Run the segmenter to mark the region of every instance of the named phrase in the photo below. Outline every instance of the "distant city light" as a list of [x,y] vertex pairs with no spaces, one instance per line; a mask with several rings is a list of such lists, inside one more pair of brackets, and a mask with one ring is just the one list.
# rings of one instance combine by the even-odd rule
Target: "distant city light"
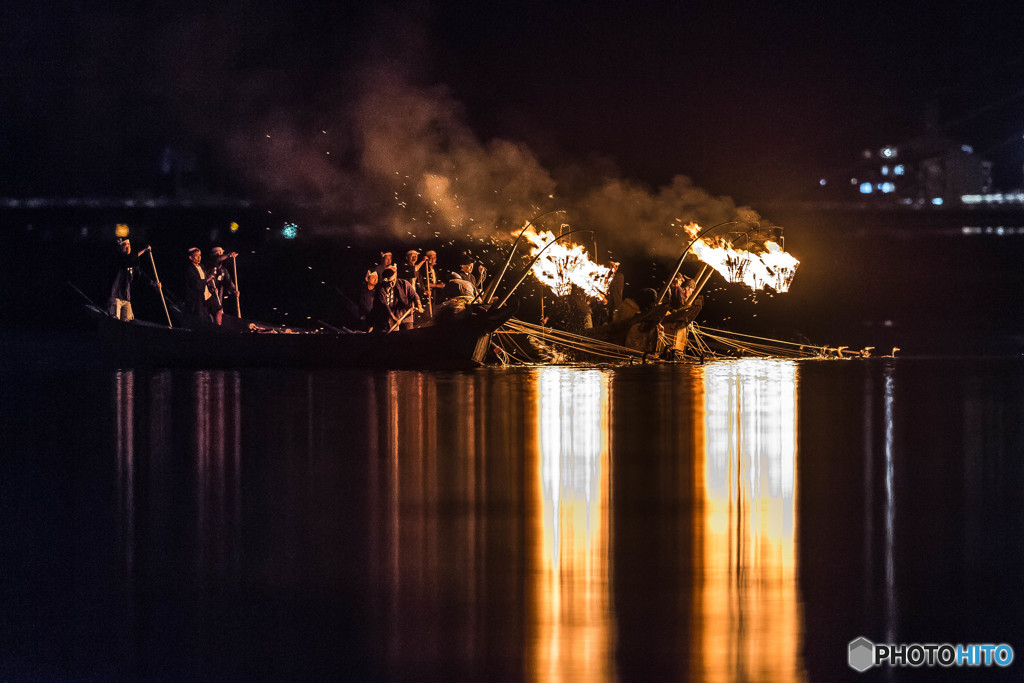
[[889,174],[890,169],[888,165],[883,165],[881,168],[881,174],[884,176],[888,176]]
[[904,175],[905,171],[904,165],[900,164],[901,165],[896,165],[893,170],[894,175],[900,176]]
[[931,203],[936,206],[941,206],[943,203],[943,199],[940,197],[936,197],[931,200]]
[[297,224],[293,222],[285,223],[285,224],[282,230],[282,235],[287,239],[294,239],[297,235],[298,228]]
[[1020,203],[1024,203],[1024,193],[992,193],[983,195],[977,194],[961,195],[961,201],[966,204],[978,204],[982,203],[991,204]]
[[880,154],[883,158],[894,158],[897,156],[897,152],[896,148],[892,147],[886,147],[881,149]]
[[229,228],[230,232],[235,233],[239,230],[239,224],[236,222],[231,222],[229,226]]
[[120,238],[127,237],[129,233],[129,228],[127,224],[120,223],[116,225],[116,231],[115,229],[116,236]]
[[890,193],[894,191],[895,187],[893,183],[889,182],[879,184],[879,189],[884,193]]
[[825,186],[826,184],[826,180],[825,178],[821,178],[819,181],[819,185],[821,186]]
[[860,194],[869,194],[873,192],[873,187],[871,183],[867,182],[862,182],[859,187]]
[[969,154],[973,154],[973,147],[970,145],[966,145],[966,144],[961,146],[961,150],[966,153]]
[[855,178],[851,178],[850,180],[850,184],[852,185],[856,185],[858,184],[858,180]]

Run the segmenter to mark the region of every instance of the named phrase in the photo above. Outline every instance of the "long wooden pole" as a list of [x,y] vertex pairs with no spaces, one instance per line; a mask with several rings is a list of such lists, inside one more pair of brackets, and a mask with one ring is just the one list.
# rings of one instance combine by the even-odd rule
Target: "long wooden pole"
[[430,263],[425,263],[427,285],[426,289],[428,308],[428,314],[430,318],[433,318],[432,302],[433,296],[433,286],[436,282],[435,272]]
[[237,270],[237,261],[235,256],[232,256],[234,276],[234,282],[236,302],[236,308],[237,316],[241,319],[240,306],[240,298],[238,281]]
[[389,333],[395,331],[399,327],[406,317],[410,315],[413,311],[415,307],[411,307],[401,315],[388,330]]
[[694,286],[692,292],[684,303],[684,308],[690,306],[695,300],[713,273],[711,266],[705,265],[694,280]]
[[154,275],[158,288],[167,319],[169,328],[173,329],[173,327],[171,319],[162,288],[157,271],[153,255],[151,246],[146,248],[149,252]]

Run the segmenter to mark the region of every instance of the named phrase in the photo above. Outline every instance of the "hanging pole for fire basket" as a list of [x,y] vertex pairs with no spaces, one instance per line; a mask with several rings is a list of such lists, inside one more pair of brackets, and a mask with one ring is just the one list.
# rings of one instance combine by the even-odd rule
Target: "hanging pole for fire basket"
[[[518,244],[526,230],[534,225],[536,221],[548,215],[558,213],[565,213],[564,209],[556,209],[541,214],[527,221],[519,233],[511,248],[509,255],[501,271],[488,287],[483,297],[484,302],[490,301],[497,289],[497,288],[510,265]],[[478,293],[477,298],[481,298]]]
[[499,308],[504,305],[512,294],[525,279],[530,272],[533,266],[545,250],[556,242],[567,236],[580,232],[593,232],[588,229],[574,229],[557,236],[540,249],[527,266],[523,274],[516,283],[495,308]]
[[708,228],[701,230],[687,245],[679,259],[672,273],[661,291],[656,303],[660,304],[666,295],[676,274],[678,274],[691,247],[701,238],[716,229],[727,225],[738,224],[752,225],[759,228],[759,223],[742,220],[734,220],[717,224]]

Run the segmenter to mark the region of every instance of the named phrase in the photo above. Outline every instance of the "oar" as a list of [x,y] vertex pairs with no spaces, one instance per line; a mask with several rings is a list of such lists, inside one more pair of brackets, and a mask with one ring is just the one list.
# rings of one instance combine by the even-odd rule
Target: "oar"
[[436,284],[436,276],[432,267],[427,263],[425,268],[427,284],[426,290],[428,307],[428,314],[430,318],[433,318],[432,302],[433,294],[432,284]]
[[393,332],[398,329],[398,326],[402,324],[400,323],[410,315],[417,306],[414,306],[400,315],[402,316],[398,318],[387,332]]
[[172,322],[164,295],[155,264],[155,260],[153,256],[152,247],[148,245],[147,249],[150,255],[152,267],[160,296],[167,318],[169,328],[173,328]]
[[237,268],[237,263],[236,256],[232,256],[234,275],[234,280],[236,303],[236,309],[238,317],[241,318],[240,309],[240,296],[238,283]]

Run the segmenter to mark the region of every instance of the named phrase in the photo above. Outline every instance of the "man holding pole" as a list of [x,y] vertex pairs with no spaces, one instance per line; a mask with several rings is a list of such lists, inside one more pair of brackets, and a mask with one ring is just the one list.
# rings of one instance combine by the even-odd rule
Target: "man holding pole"
[[216,290],[213,285],[213,276],[206,273],[201,265],[202,257],[201,250],[193,246],[189,251],[190,264],[186,271],[186,280],[189,292],[190,310],[196,316],[207,321],[212,320],[220,324],[222,316],[222,309],[216,295]]
[[413,287],[408,281],[398,279],[394,266],[388,266],[382,272],[380,282],[375,292],[374,308],[370,311],[371,325],[375,331],[384,332],[389,332],[399,328],[410,329],[414,326],[413,311],[423,311],[422,307]]
[[130,240],[126,237],[118,239],[118,251],[115,258],[116,272],[108,303],[108,313],[113,317],[128,322],[134,320],[134,316],[131,302],[132,290],[132,284],[139,270],[141,255],[149,251],[149,246],[136,253],[132,252]]
[[216,320],[220,325],[226,294],[233,295],[237,300],[239,293],[236,286],[226,266],[226,261],[238,257],[236,252],[225,254],[224,249],[220,246],[212,248],[213,263],[211,274],[213,278],[213,286],[216,291],[216,295],[221,305],[221,311]]

